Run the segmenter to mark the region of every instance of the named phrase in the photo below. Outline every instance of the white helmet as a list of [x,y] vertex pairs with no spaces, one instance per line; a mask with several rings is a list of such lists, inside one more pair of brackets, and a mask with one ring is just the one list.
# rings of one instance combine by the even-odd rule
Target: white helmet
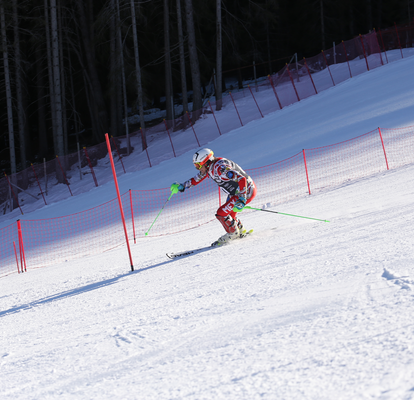
[[197,169],[201,169],[204,165],[209,164],[209,162],[213,161],[214,157],[214,155],[213,151],[207,148],[204,148],[199,150],[194,154],[193,158],[193,162],[195,166]]

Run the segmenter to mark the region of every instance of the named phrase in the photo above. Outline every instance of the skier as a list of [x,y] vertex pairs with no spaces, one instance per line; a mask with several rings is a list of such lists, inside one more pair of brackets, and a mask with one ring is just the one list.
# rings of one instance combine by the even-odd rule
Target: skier
[[179,191],[183,192],[187,189],[198,184],[208,177],[214,180],[228,195],[226,203],[219,207],[216,213],[216,217],[221,223],[227,232],[211,245],[213,246],[224,244],[245,234],[246,232],[236,213],[242,211],[245,206],[252,201],[256,194],[256,187],[251,177],[238,165],[232,161],[225,158],[215,157],[213,151],[207,148],[204,148],[197,151],[193,157],[193,162],[199,173],[194,177],[181,184],[177,182],[171,185],[171,190],[176,193]]

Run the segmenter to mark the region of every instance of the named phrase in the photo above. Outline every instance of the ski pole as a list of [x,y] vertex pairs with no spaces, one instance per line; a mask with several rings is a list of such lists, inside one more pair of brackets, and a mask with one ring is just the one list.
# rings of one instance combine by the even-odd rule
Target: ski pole
[[263,209],[256,208],[248,206],[245,206],[244,209],[248,209],[262,211],[266,212],[275,213],[283,215],[295,217],[308,219],[325,222],[329,222],[331,221],[314,218],[309,217],[290,214],[274,211],[267,210]]
[[159,212],[155,219],[148,230],[145,234],[145,236],[147,236],[152,227],[155,223],[161,213],[168,202],[174,194],[178,192],[178,190],[176,191],[172,189],[171,190],[171,194],[166,201]]

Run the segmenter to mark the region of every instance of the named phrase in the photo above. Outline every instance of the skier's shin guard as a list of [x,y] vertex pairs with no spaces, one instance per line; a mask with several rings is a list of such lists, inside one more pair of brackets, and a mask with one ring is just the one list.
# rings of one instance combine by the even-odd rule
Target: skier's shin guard
[[233,233],[238,229],[237,226],[237,221],[233,219],[230,215],[224,216],[223,216],[216,214],[216,218],[220,221],[227,233]]

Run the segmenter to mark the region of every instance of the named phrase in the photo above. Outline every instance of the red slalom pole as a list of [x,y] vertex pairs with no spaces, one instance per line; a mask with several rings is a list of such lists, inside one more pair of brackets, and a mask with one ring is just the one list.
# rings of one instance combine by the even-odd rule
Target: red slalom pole
[[20,253],[21,265],[21,270],[23,273],[23,264],[25,273],[27,271],[25,255],[23,241],[22,231],[20,219],[18,220],[17,221],[18,234],[19,244]]
[[108,152],[111,164],[112,170],[113,175],[116,189],[121,215],[126,240],[128,251],[131,267],[131,271],[134,271],[134,269],[131,252],[128,237],[126,226],[124,213],[118,184],[117,179],[112,153],[109,137],[107,132],[105,135]]

